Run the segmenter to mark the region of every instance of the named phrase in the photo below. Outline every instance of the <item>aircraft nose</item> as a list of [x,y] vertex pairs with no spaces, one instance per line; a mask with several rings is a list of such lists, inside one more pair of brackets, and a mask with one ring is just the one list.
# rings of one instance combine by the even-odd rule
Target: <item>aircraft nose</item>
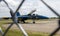
[[49,19],[49,17],[43,16],[44,19]]
[[40,16],[41,19],[49,19],[49,17],[44,16]]

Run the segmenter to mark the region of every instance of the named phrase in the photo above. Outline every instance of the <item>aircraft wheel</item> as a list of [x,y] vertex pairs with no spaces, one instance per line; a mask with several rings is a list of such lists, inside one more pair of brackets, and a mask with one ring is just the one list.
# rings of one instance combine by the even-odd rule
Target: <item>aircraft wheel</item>
[[35,22],[32,23],[35,24]]
[[19,24],[19,19],[18,22]]

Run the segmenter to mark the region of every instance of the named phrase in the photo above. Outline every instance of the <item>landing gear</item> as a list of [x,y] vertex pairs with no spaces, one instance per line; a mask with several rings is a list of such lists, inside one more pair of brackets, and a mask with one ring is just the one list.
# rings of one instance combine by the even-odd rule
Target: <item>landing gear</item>
[[25,21],[22,22],[25,23]]
[[36,19],[35,14],[33,14],[32,19],[33,20],[33,24],[35,24],[35,17]]
[[33,24],[35,24],[35,19],[33,19]]
[[33,23],[35,24],[35,20]]
[[21,21],[24,23],[25,23],[25,20],[22,19]]
[[18,22],[19,24],[19,19]]

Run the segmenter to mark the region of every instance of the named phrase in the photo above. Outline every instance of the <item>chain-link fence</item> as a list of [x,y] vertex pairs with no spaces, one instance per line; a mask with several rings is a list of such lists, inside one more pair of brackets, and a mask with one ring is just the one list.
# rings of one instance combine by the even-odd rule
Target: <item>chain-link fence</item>
[[[4,33],[2,33],[2,36],[5,36],[8,31],[12,26],[14,24],[16,24],[19,29],[23,32],[24,36],[28,36],[28,35],[21,25],[19,24],[18,24],[17,20],[18,20],[15,14],[16,14],[20,7],[21,7],[25,0],[22,0],[22,1],[15,12],[14,14],[13,11],[9,6],[8,3],[4,0],[0,0],[0,2],[3,1],[5,2],[7,6],[10,10],[10,12],[12,19],[13,23],[11,23],[7,29],[6,29]],[[54,36],[55,35],[58,30],[59,32],[60,26],[60,15],[53,9],[42,0],[39,0],[44,4],[54,13],[58,16],[59,20],[58,21],[58,25],[59,25],[57,29],[52,32],[49,36]],[[1,30],[0,32],[2,32]]]
[[48,5],[42,0],[41,0],[52,12],[57,15],[59,19],[58,22],[59,27],[53,32],[49,35],[52,36],[60,29],[60,15]]

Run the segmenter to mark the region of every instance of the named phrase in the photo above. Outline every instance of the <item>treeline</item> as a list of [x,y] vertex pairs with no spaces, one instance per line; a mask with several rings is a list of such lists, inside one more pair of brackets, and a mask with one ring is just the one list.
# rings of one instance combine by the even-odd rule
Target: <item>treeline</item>
[[52,18],[48,18],[51,19],[58,19],[58,17],[50,17]]

